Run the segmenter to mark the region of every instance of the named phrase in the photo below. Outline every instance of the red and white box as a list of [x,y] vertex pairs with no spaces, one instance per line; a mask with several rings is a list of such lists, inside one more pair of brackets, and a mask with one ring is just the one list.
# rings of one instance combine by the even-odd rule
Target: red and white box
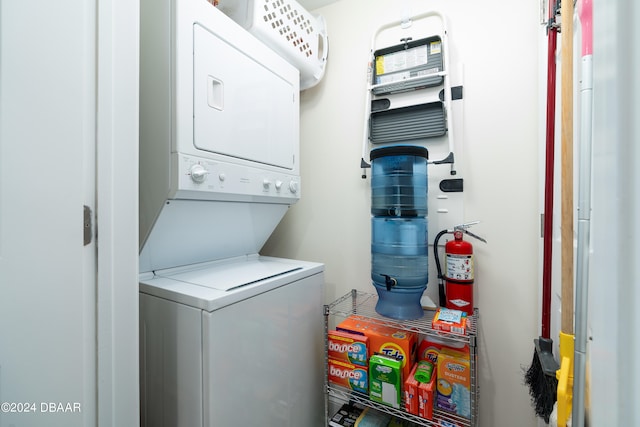
[[415,373],[417,368],[417,362],[413,367],[409,375],[406,379],[404,383],[405,405],[405,410],[410,413],[415,415],[419,415],[419,408],[418,387],[420,383],[414,378]]
[[434,369],[434,372],[429,383],[419,383],[418,390],[419,410],[418,415],[423,418],[431,420],[433,417],[434,399],[435,393],[436,374]]
[[432,329],[439,331],[448,332],[454,334],[463,335],[467,335],[467,317],[466,313],[459,310],[453,310],[445,308],[439,308],[434,315],[432,322]]

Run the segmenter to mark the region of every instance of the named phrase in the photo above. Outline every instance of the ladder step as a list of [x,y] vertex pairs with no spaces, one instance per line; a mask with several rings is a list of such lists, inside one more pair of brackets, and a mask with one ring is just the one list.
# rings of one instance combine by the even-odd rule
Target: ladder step
[[370,117],[370,130],[369,137],[371,142],[376,144],[436,137],[446,134],[446,122],[444,108],[442,102],[433,102],[394,109],[379,111],[372,113]]

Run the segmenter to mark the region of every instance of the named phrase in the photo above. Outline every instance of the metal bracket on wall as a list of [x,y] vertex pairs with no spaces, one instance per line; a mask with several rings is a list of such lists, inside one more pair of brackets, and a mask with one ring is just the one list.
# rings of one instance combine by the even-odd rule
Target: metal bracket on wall
[[92,240],[92,211],[88,206],[84,205],[83,208],[83,245],[85,246],[90,244]]
[[[451,101],[463,99],[463,86],[453,86],[455,87],[451,87]],[[444,89],[439,92],[439,97],[440,101],[444,102]]]
[[444,192],[463,192],[463,178],[458,178],[456,179],[445,179],[440,181],[439,186],[440,190]]

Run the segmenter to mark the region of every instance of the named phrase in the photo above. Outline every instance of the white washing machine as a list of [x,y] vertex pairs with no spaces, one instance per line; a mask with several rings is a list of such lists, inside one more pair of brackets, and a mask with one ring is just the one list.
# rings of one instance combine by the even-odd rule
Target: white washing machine
[[259,251],[286,212],[300,198],[299,151],[299,71],[205,0],[141,0],[140,125],[140,301],[141,425],[150,427],[253,426],[320,426],[324,423],[323,364],[323,264],[260,256]]
[[324,281],[323,266],[319,264],[263,257],[243,257],[193,268],[157,272],[141,279],[141,369],[144,374],[141,389],[142,426],[320,426],[324,423],[323,404],[323,359],[324,355],[322,306]]

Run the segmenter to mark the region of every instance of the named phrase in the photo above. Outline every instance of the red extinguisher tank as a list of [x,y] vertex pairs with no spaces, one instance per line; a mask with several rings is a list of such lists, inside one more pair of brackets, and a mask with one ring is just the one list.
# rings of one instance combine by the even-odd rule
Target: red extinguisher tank
[[470,242],[463,240],[463,232],[457,229],[454,233],[454,240],[448,241],[445,246],[445,259],[446,271],[445,276],[446,292],[446,307],[452,309],[460,310],[465,312],[469,315],[473,315],[474,301],[473,295],[474,279],[474,264],[473,247]]
[[[448,229],[438,232],[434,241],[434,258],[438,273],[439,303],[441,307],[463,311],[470,315],[474,315],[474,280],[475,272],[473,247],[470,242],[463,240],[463,233],[487,244],[485,239],[468,231],[469,227],[480,222],[476,221],[454,226],[454,230]],[[445,245],[445,272],[442,271],[438,251],[438,243],[440,238],[446,234],[453,234],[454,240],[448,241]]]

